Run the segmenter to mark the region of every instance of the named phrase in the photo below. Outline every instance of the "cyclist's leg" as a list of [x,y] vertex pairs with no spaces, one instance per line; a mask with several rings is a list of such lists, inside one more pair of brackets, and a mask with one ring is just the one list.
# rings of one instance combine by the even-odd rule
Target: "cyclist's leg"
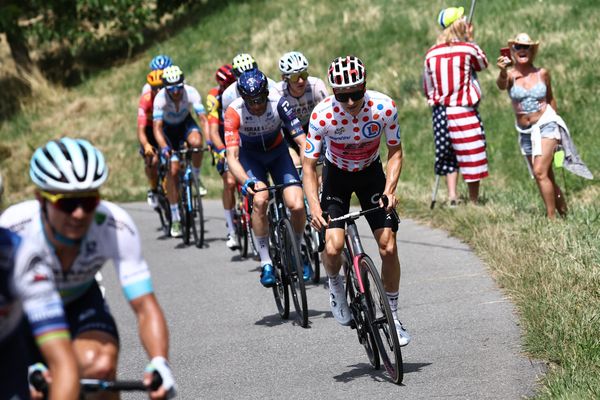
[[[83,295],[65,307],[65,311],[73,340],[73,348],[78,362],[82,377],[109,380],[114,380],[116,376],[119,346],[119,340],[118,333],[114,319],[110,314],[97,284],[93,283],[92,287]],[[118,399],[118,395],[103,394],[102,396],[94,397],[88,396],[89,399]]]
[[146,136],[148,141],[156,151],[152,157],[144,157],[143,148],[140,149],[140,153],[145,160],[145,172],[152,191],[155,191],[157,186],[158,180],[158,154],[159,152],[158,147],[159,147],[154,137],[152,126],[147,126],[145,130],[146,132]]
[[[237,183],[232,173],[228,169],[227,164],[225,159],[222,159],[216,164],[217,170],[220,174],[222,179],[223,185],[222,202],[227,226],[228,234],[231,240],[235,241],[236,239],[235,229],[233,221],[235,202],[235,195]],[[239,245],[238,243],[234,243],[234,245]]]

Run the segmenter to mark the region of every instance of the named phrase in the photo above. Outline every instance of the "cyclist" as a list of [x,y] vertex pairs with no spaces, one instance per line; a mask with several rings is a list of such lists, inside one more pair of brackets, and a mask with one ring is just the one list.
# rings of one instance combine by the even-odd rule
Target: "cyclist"
[[[178,203],[178,188],[179,160],[172,150],[178,150],[185,141],[191,148],[201,148],[203,143],[203,135],[208,135],[208,122],[199,92],[192,86],[185,84],[184,75],[179,66],[172,65],[163,70],[162,80],[164,86],[157,94],[153,104],[154,135],[161,151],[161,156],[171,161],[169,174],[167,176],[167,196],[170,204],[172,217],[171,232],[171,237],[181,237],[182,233]],[[200,195],[206,195],[207,191],[200,180],[200,168],[202,160],[202,152],[192,154],[193,173],[199,184]],[[202,129],[197,125],[190,112],[191,107],[199,119]]]
[[168,351],[168,331],[165,319],[154,293],[148,266],[141,253],[141,244],[137,229],[129,215],[121,208],[110,202],[100,200],[100,188],[107,178],[108,172],[102,153],[87,141],[80,139],[63,138],[49,142],[35,151],[30,162],[30,176],[36,187],[36,200],[26,201],[8,208],[0,217],[0,226],[6,227],[19,234],[39,252],[41,262],[48,264],[55,276],[55,283],[61,295],[80,372],[84,378],[115,380],[119,348],[119,336],[115,322],[101,293],[95,275],[110,258],[115,266],[125,295],[137,318],[141,340],[151,360],[144,376],[145,383],[150,384],[152,370],[157,370],[163,378],[162,387],[150,393],[152,398],[168,398],[175,394],[174,378],[166,359]]
[[[53,273],[37,253],[35,247],[7,229],[0,227],[0,386],[2,390],[0,398],[7,399],[28,399],[30,395],[27,379],[28,368],[27,363],[28,330],[34,335],[36,343],[47,363],[51,380],[50,391],[50,399],[79,399],[79,375],[75,355],[71,346],[68,328],[60,298],[53,283]],[[24,321],[23,314],[27,316],[28,324]]]
[[[152,58],[149,64],[150,71],[161,71],[168,67],[172,65],[172,59],[166,55],[161,54]],[[152,86],[148,82],[144,84],[142,90],[142,94],[151,90]]]
[[[379,197],[384,194],[389,200],[386,211],[392,211],[398,203],[395,193],[402,165],[402,150],[396,105],[390,97],[381,93],[366,89],[366,72],[363,61],[353,56],[335,58],[328,69],[328,79],[334,94],[319,103],[311,115],[309,132],[307,136],[303,166],[303,181],[310,208],[313,212],[312,224],[318,231],[329,224],[322,216],[322,210],[327,211],[332,218],[346,214],[349,210],[351,194],[355,192],[363,209],[383,204]],[[368,214],[367,219],[377,241],[382,262],[382,279],[394,315],[395,323],[401,345],[407,345],[411,338],[397,318],[400,270],[396,241],[397,222],[382,209],[380,213]],[[346,299],[343,280],[339,273],[341,267],[344,242],[344,223],[331,223],[326,233],[326,243],[323,255],[323,263],[329,277],[331,311],[338,322],[344,325],[350,324],[351,316]],[[316,165],[323,141],[327,142],[326,159],[323,171],[323,192],[320,202],[317,189]],[[385,134],[388,153],[387,167],[384,175],[379,153],[381,134]]]
[[218,158],[216,165],[217,170],[221,177],[223,182],[223,187],[222,200],[228,233],[226,245],[230,250],[236,250],[239,246],[236,236],[233,220],[234,214],[236,183],[235,178],[228,169],[225,158],[225,149],[223,110],[221,103],[222,94],[228,87],[236,81],[232,66],[228,63],[218,68],[215,76],[218,86],[212,88],[208,94],[206,100],[209,128],[209,134],[213,149]]
[[[254,58],[250,54],[244,53],[240,53],[233,58],[232,63],[233,72],[238,79],[243,72],[253,69],[258,69],[258,65]],[[230,85],[224,92],[222,96],[222,103],[223,109],[225,112],[234,100],[240,97],[240,94],[236,85]],[[269,90],[276,94],[276,82],[267,77]]]
[[[265,191],[256,193],[252,188],[256,189],[265,188],[268,181],[267,172],[277,184],[298,183],[284,188],[283,195],[286,206],[291,211],[291,221],[298,243],[302,242],[305,220],[305,213],[301,183],[284,141],[281,131],[282,126],[286,127],[300,148],[304,148],[305,135],[301,125],[287,101],[276,93],[269,93],[267,77],[257,69],[252,69],[243,73],[238,79],[237,87],[242,97],[234,101],[225,113],[225,135],[227,150],[227,160],[230,170],[239,182],[243,184],[242,193],[253,195],[252,228],[254,232],[256,246],[260,257],[262,270],[260,281],[263,286],[270,287],[275,283],[272,261],[269,254],[268,225],[267,217],[268,193]],[[311,274],[310,265],[304,263],[304,279],[309,280]]]
[[[305,132],[308,132],[308,124],[312,110],[318,103],[329,95],[325,84],[321,79],[309,75],[308,70],[309,63],[306,57],[301,53],[296,51],[292,51],[284,54],[279,61],[279,69],[281,72],[282,81],[277,83],[276,87],[283,97],[287,99],[301,123]],[[289,147],[294,150],[291,153],[295,165],[300,165],[300,150],[287,131],[284,128],[284,135]]]
[[158,181],[158,145],[154,136],[152,115],[153,111],[153,102],[156,95],[162,86],[162,70],[154,70],[147,74],[147,83],[151,89],[143,93],[140,98],[138,107],[137,128],[137,135],[140,146],[140,155],[144,158],[145,172],[150,185],[150,189],[147,193],[147,202],[153,208],[157,208],[156,192]]

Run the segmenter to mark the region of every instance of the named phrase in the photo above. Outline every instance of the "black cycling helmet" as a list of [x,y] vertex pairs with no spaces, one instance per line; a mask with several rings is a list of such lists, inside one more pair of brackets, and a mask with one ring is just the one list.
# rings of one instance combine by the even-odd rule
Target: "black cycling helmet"
[[238,79],[237,87],[239,92],[242,97],[248,97],[252,98],[261,96],[262,95],[268,95],[268,81],[266,76],[260,70],[256,69],[252,69],[243,73],[242,73]]

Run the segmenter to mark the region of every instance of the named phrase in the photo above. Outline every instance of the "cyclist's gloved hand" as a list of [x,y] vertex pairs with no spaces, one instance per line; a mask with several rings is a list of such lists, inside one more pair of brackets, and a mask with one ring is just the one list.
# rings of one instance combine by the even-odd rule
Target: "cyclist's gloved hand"
[[168,159],[171,153],[171,149],[170,146],[167,145],[167,146],[161,148],[161,155],[166,159]]
[[248,188],[253,189],[255,184],[257,181],[257,179],[252,177],[249,177],[244,183],[244,184],[241,189],[244,196],[247,196],[248,194]]
[[150,143],[146,143],[144,146],[144,155],[148,157],[151,156],[153,156],[155,152],[154,149],[154,148]]
[[226,148],[224,147],[220,148],[217,148],[216,151],[220,159],[224,159],[226,156]]
[[211,150],[213,151],[217,148],[216,147],[212,141],[211,140],[207,140],[206,143],[207,147]]
[[[28,366],[28,379],[30,391],[30,395],[32,399],[37,399],[44,398],[44,393],[47,393],[49,381],[51,380],[49,371],[46,366],[42,363],[38,363]],[[41,374],[41,380],[40,377],[40,372]]]
[[166,400],[176,397],[176,386],[172,372],[172,371],[167,361],[164,357],[158,356],[152,359],[145,369],[146,375],[145,373],[144,383],[150,385],[152,379],[152,375],[156,370],[162,379],[162,385],[155,391],[164,391]]

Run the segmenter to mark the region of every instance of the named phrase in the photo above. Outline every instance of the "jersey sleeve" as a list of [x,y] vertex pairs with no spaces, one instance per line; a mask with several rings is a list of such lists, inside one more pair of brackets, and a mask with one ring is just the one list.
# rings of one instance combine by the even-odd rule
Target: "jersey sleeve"
[[70,337],[61,299],[54,285],[54,278],[51,268],[44,262],[42,257],[30,243],[23,240],[17,249],[15,257],[15,264],[14,287],[17,297],[21,299],[24,311],[28,319],[37,344],[40,345],[50,340],[62,338],[69,339]]
[[225,141],[226,147],[234,147],[240,145],[240,137],[239,133],[240,121],[240,116],[233,107],[229,107],[226,111],[224,115],[224,131]]
[[194,110],[196,114],[206,114],[206,110],[202,102],[202,100],[201,96],[197,90],[193,87],[189,86],[187,89],[188,99]]
[[318,103],[325,99],[329,94],[325,84],[322,79],[317,79],[315,84],[314,91],[314,99],[316,103]]
[[110,222],[114,225],[116,234],[115,241],[115,250],[116,254],[113,255],[113,261],[117,271],[122,289],[127,300],[130,301],[142,296],[153,292],[153,287],[149,269],[147,264],[142,255],[141,246],[141,242],[137,228],[129,215],[123,210],[113,205],[112,214],[110,217],[115,220]]
[[137,119],[138,127],[144,127],[148,125],[148,120],[152,120],[153,108],[152,96],[151,92],[146,92],[141,95],[139,102],[138,109],[138,114]]
[[165,89],[163,87],[158,93],[155,98],[153,102],[153,120],[163,120],[164,113],[164,109],[166,105],[165,93]]
[[219,105],[220,107],[219,101],[215,95],[212,90],[208,94],[206,98],[206,111],[208,116],[208,120],[210,124],[219,124]]
[[[308,158],[314,159],[318,159],[320,155],[324,138],[325,132],[325,127],[319,123],[319,114],[316,110],[311,113],[311,116],[309,122],[309,131],[307,135],[305,147],[305,151],[304,156]],[[320,108],[318,104],[316,108]]]
[[393,100],[389,99],[385,113],[386,122],[384,128],[386,139],[387,145],[392,147],[397,146],[401,143],[400,128],[398,120],[398,113],[396,105]]
[[292,107],[291,108],[288,100],[281,96],[277,104],[277,110],[282,122],[285,129],[289,132],[291,137],[294,138],[304,134],[304,131],[300,121],[297,117]]
[[471,65],[475,71],[480,71],[487,68],[488,64],[488,61],[484,51],[475,43],[470,43],[470,48],[471,46],[473,58],[471,60]]

